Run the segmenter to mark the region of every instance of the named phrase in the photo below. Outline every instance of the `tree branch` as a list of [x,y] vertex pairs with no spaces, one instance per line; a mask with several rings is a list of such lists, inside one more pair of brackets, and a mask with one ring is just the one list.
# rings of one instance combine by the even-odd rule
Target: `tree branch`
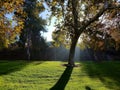
[[79,30],[79,36],[86,28],[87,27],[92,23],[98,19],[101,15],[103,15],[104,12],[108,10],[115,9],[116,9],[120,8],[120,4],[119,6],[113,6],[105,8],[104,5],[97,14],[83,25]]
[[74,31],[77,35],[78,29],[78,13],[76,7],[78,1],[76,0],[77,1],[73,0],[72,1],[72,11],[74,23]]

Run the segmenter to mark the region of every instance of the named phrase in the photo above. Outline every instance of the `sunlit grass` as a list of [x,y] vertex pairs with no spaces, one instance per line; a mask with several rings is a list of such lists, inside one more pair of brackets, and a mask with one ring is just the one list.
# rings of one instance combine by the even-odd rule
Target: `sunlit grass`
[[[32,62],[18,61],[0,61],[0,90],[48,90],[53,87],[57,82],[66,68],[67,67],[65,67],[61,65],[67,62],[51,61],[36,61]],[[77,67],[73,68],[73,70],[68,82],[65,88],[65,90],[120,90],[120,62],[104,62],[100,63],[88,62],[80,62],[80,67]],[[63,78],[63,82],[65,80],[64,76]],[[61,89],[59,88],[59,90],[63,90]]]

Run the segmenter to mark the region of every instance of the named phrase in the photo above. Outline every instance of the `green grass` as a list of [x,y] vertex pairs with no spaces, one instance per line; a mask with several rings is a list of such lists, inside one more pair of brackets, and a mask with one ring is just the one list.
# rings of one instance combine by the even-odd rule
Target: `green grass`
[[0,61],[0,90],[49,90],[51,87],[51,90],[64,90],[65,87],[65,90],[120,90],[120,62],[103,62],[99,63],[91,62],[80,62],[80,67],[71,68],[67,68],[61,65],[66,63],[67,62],[51,61],[35,61],[31,62],[19,61]]

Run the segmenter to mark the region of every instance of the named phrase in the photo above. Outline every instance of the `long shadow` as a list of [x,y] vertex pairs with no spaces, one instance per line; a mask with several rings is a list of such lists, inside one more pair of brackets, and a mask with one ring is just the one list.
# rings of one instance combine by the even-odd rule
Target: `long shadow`
[[6,75],[13,72],[20,70],[30,63],[31,62],[19,61],[0,61],[0,75]]
[[120,90],[120,62],[103,62],[99,63],[91,62],[84,62],[82,63],[83,67],[83,69],[82,67],[83,71],[84,71],[92,78],[97,78],[108,88],[115,90]]
[[92,90],[89,86],[85,86],[85,90]]
[[57,82],[50,90],[64,90],[64,89],[68,82],[70,78],[73,68],[74,67],[67,67],[64,72],[61,76],[59,80]]

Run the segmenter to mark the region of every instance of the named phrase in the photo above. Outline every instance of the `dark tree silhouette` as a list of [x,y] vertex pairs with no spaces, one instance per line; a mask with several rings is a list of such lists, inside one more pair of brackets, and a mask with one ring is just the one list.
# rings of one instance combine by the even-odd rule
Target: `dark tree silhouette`
[[[44,10],[44,7],[38,4],[40,3],[40,2],[36,0],[25,0],[24,4],[23,8],[24,6],[24,11],[27,15],[25,19],[24,25],[24,29],[23,29],[21,34],[20,37],[20,42],[22,47],[26,48],[28,57],[29,60],[31,56],[31,53],[33,57],[34,55],[37,56],[36,53],[36,51],[40,51],[38,52],[43,51],[40,49],[44,49],[46,46],[45,39],[41,36],[41,32],[46,32],[45,26],[46,22],[47,21],[43,20],[40,16],[39,18],[39,13]],[[31,52],[32,50],[32,54]]]

